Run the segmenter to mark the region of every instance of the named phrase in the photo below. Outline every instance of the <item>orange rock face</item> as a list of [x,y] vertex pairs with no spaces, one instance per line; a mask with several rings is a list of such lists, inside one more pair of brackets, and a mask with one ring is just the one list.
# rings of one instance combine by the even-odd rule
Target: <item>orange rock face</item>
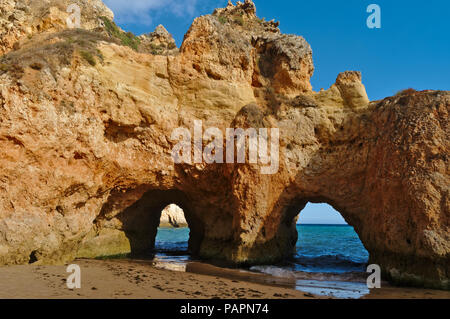
[[[449,289],[450,267],[449,135],[448,118],[450,95],[448,91],[407,91],[381,101],[369,102],[359,72],[342,72],[328,91],[313,92],[309,81],[314,69],[311,48],[302,37],[284,35],[279,32],[277,23],[258,20],[253,3],[248,1],[196,19],[186,35],[179,53],[158,55],[140,53],[111,41],[103,31],[45,29],[21,38],[19,47],[2,37],[0,52],[9,52],[0,58],[0,264],[57,263],[69,261],[78,256],[91,257],[123,253],[144,254],[151,251],[162,211],[168,204],[176,204],[183,209],[191,231],[190,250],[201,258],[248,264],[276,262],[292,254],[297,236],[295,226],[296,218],[307,202],[326,202],[336,208],[355,229],[370,254],[370,261],[380,265],[386,277],[395,281]],[[193,131],[195,121],[200,121],[205,129],[213,127],[224,132],[228,128],[277,128],[279,132],[279,167],[276,174],[261,174],[261,165],[248,162],[232,164],[175,164],[171,152],[178,142],[171,134],[176,128],[183,127]],[[83,21],[98,21],[96,14],[84,16]],[[18,1],[3,0],[2,6]]]

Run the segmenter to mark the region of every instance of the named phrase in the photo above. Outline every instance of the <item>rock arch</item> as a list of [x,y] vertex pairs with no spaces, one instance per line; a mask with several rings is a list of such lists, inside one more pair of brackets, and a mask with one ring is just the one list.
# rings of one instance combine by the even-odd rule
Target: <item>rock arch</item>
[[193,255],[198,254],[202,240],[203,240],[204,226],[201,220],[195,214],[193,206],[188,199],[185,194],[179,191],[166,191],[152,190],[145,193],[140,199],[117,216],[123,226],[121,228],[124,232],[126,237],[130,240],[131,250],[131,254],[136,256],[148,254],[153,251],[158,227],[159,227],[162,212],[169,204],[175,204],[183,209],[187,223],[190,229],[189,246],[189,250]]
[[[308,201],[320,200],[336,207],[355,228],[370,254],[372,262],[380,265],[386,277],[404,283],[449,289],[450,272],[449,125],[450,95],[448,91],[405,91],[381,101],[369,102],[359,72],[343,72],[328,90],[312,91],[310,81],[314,69],[310,45],[302,37],[282,35],[276,23],[257,19],[254,5],[247,1],[195,20],[185,37],[179,54],[168,56],[140,53],[89,31],[71,30],[74,40],[91,35],[89,52],[102,52],[95,67],[79,55],[78,41],[65,41],[64,24],[52,23],[48,35],[36,29],[31,38],[19,32],[20,38],[12,37],[0,48],[5,62],[0,77],[0,264],[59,263],[72,260],[78,255],[95,256],[132,250],[140,254],[151,247],[155,225],[163,206],[175,202],[188,211],[188,221],[193,232],[190,246],[200,257],[250,264],[277,261],[292,252],[293,235],[291,226],[293,213]],[[207,165],[203,164],[175,165],[170,155],[173,145],[170,134],[178,126],[192,128],[195,120],[202,120],[205,127],[280,128],[280,169],[276,175],[261,175],[259,165],[241,164]],[[13,28],[26,28],[30,20],[41,19],[39,8]],[[93,28],[98,26],[98,15],[83,9]],[[55,8],[51,15],[64,23],[67,13]],[[6,16],[14,6],[14,1],[7,1]],[[19,40],[22,48],[16,51],[12,45]],[[234,14],[244,12],[241,20],[235,21]],[[61,56],[61,45],[69,50]],[[48,10],[53,3],[42,2]],[[266,72],[269,63],[274,68]]]
[[[239,189],[240,198],[246,198],[238,206],[241,226],[234,257],[238,262],[271,262],[281,259],[292,252],[296,237],[293,219],[307,202],[326,202],[340,212],[350,225],[354,227],[370,256],[369,263],[379,264],[386,279],[403,284],[444,288],[448,289],[449,260],[448,245],[448,225],[449,203],[444,180],[448,181],[439,145],[448,145],[445,135],[449,127],[432,114],[446,114],[449,106],[448,99],[433,103],[431,95],[440,93],[422,92],[387,99],[372,104],[368,109],[348,112],[341,121],[335,118],[326,125],[312,107],[309,111],[286,109],[284,115],[289,121],[280,116],[277,123],[284,134],[281,142],[283,148],[280,172],[274,176],[258,176],[257,171],[250,166],[238,169],[231,182]],[[431,135],[435,138],[435,147],[425,142]],[[290,121],[303,124],[302,128],[290,126]]]
[[[116,238],[111,238],[105,242],[105,246],[97,247],[95,254],[105,255],[105,252],[111,251],[110,246],[122,247],[116,253],[123,254],[130,254],[135,257],[143,257],[152,255],[162,212],[168,205],[174,204],[183,209],[186,220],[190,229],[189,246],[189,251],[194,255],[198,254],[204,234],[204,224],[198,217],[194,211],[195,207],[183,192],[176,190],[148,190],[142,193],[133,191],[126,193],[117,193],[112,195],[107,203],[103,206],[102,213],[97,217],[96,224],[98,229],[107,228],[113,229]],[[93,246],[92,240],[101,242],[100,236],[106,236],[97,231],[97,236],[86,241],[83,244],[81,251],[85,250],[83,247],[89,247]],[[117,244],[124,241],[129,243],[124,245]],[[137,193],[141,196],[137,199],[134,197]],[[126,208],[119,208],[122,204]],[[105,235],[110,237],[110,232]]]

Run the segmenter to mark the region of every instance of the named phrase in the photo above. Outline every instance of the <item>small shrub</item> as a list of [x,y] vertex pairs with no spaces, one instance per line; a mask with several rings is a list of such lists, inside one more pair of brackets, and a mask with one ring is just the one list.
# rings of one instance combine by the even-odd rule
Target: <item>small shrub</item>
[[87,47],[89,45],[87,41],[83,39],[78,39],[75,41],[79,46],[83,47]]
[[24,72],[24,69],[19,64],[15,63],[14,63],[10,69],[8,70],[12,75],[14,78],[19,79],[23,76]]
[[67,43],[69,44],[73,44],[75,41],[72,37],[68,37],[66,40]]
[[97,56],[98,56],[103,63],[104,60],[104,56],[102,52],[98,49],[96,49]]
[[268,105],[273,112],[276,113],[279,109],[281,104],[276,94],[274,89],[272,87],[268,87],[267,89],[266,87],[265,98],[268,103]]
[[162,53],[163,49],[161,46],[153,44],[151,44],[151,54],[156,55],[158,55]]
[[228,22],[228,21],[227,17],[223,16],[219,16],[218,19],[221,24],[224,24]]
[[94,57],[90,52],[81,50],[80,53],[81,57],[88,62],[91,66],[95,66],[96,65],[96,61]]
[[299,95],[290,101],[290,105],[294,107],[318,107],[318,105],[316,101],[312,97],[305,95]]
[[35,70],[39,70],[38,71],[42,69],[43,67],[42,63],[36,62],[34,62],[30,64],[30,67]]
[[140,39],[133,34],[134,33],[128,32],[126,33],[120,30],[117,25],[106,17],[101,17],[101,18],[104,23],[106,31],[113,37],[119,39],[122,45],[128,46],[134,50],[137,51],[140,43]]
[[2,63],[0,63],[0,71],[3,72],[8,72],[10,70],[10,66],[6,64]]
[[242,16],[239,16],[235,18],[234,21],[235,23],[241,26],[244,26],[244,20]]
[[402,91],[397,92],[396,96],[398,96],[409,95],[417,92],[416,90],[412,88],[407,88],[409,89],[400,90]]

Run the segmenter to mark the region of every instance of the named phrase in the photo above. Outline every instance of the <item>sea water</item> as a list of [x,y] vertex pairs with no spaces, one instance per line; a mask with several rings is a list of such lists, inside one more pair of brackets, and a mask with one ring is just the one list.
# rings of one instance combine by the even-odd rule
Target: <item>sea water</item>
[[190,260],[190,256],[188,254],[188,245],[189,235],[190,231],[189,228],[159,228],[157,234],[155,245],[155,257],[159,260],[166,261],[185,262]]
[[340,273],[360,271],[365,271],[365,267],[368,261],[369,254],[361,242],[353,227],[346,225],[297,225],[298,237],[296,248],[296,253],[293,263],[294,270],[310,272],[325,272]]
[[[290,278],[295,281],[297,289],[307,292],[341,298],[358,298],[369,293],[365,280],[365,273],[369,255],[353,228],[347,225],[297,225],[298,237],[296,245],[296,253],[290,259],[278,264],[253,266],[247,270],[263,273],[276,277]],[[190,259],[188,251],[189,228],[159,228],[155,245],[157,261],[179,264],[187,263]]]

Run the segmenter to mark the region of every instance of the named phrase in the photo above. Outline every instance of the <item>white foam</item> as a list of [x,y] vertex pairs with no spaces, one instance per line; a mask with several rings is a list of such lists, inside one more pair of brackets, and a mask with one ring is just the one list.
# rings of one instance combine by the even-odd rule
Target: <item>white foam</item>
[[252,271],[254,271],[270,275],[276,277],[289,278],[293,278],[294,280],[295,276],[292,271],[277,267],[273,266],[254,266],[249,269]]

